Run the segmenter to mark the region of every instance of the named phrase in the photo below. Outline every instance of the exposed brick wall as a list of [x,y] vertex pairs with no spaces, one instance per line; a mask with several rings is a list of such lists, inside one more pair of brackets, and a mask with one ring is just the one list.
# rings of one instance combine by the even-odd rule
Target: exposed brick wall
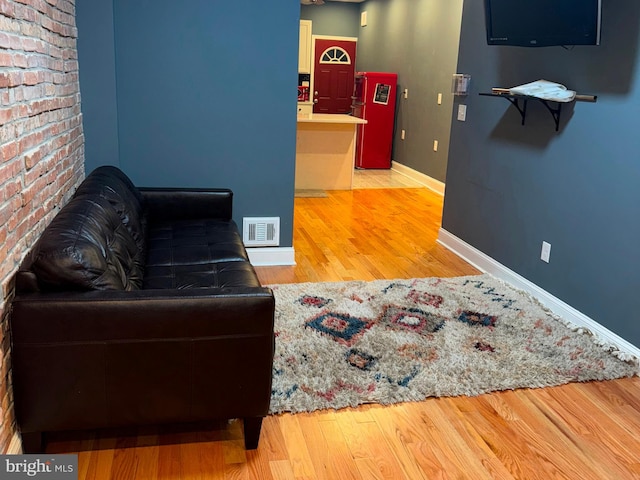
[[57,211],[68,199],[84,175],[84,143],[80,107],[75,17],[75,0],[0,0],[0,281],[3,289],[0,309],[0,453],[5,453],[9,449],[16,430],[12,404],[10,346],[8,330],[8,309],[13,292],[12,279],[20,262]]

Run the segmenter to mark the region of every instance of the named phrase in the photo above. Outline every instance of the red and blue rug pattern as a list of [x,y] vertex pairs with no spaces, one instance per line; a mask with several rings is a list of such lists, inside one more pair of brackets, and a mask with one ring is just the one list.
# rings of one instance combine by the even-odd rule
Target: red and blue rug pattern
[[614,378],[632,375],[637,370],[636,366],[621,360],[595,343],[592,338],[572,329],[530,297],[503,284],[489,275],[467,277],[414,279],[389,281],[272,285],[276,299],[276,344],[271,412],[308,411],[325,408],[339,408],[373,402],[384,404],[423,399],[430,396],[475,395],[497,390],[554,385],[575,381]]

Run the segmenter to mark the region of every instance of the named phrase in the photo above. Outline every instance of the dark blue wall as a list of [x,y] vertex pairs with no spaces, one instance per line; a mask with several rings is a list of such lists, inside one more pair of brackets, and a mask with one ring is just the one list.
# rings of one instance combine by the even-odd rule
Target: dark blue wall
[[[220,2],[197,0],[177,3],[169,0],[113,0],[112,36],[115,41],[115,73],[117,98],[118,164],[139,185],[230,187],[234,190],[234,217],[239,224],[243,216],[281,216],[281,246],[292,246],[292,234],[296,115],[296,99],[291,93],[297,84],[297,62],[299,5],[293,2]],[[92,105],[110,104],[114,98],[99,96],[95,72],[107,71],[100,54],[109,50],[109,18],[96,15],[91,6],[85,5],[77,10],[79,36],[87,41],[79,47],[83,109]],[[84,113],[88,145],[114,144],[93,111]],[[104,162],[100,156],[87,156],[87,171]],[[106,10],[104,1],[99,10]]]
[[117,105],[113,10],[112,0],[81,0],[76,3],[76,23],[78,27],[78,52],[80,68],[81,104],[83,116],[83,128],[85,139],[85,167],[87,174],[99,165],[108,164],[119,166]]
[[[500,262],[634,344],[640,345],[639,295],[640,279],[640,137],[637,120],[640,103],[640,81],[638,77],[640,4],[635,0],[604,1],[602,45],[598,47],[576,47],[570,50],[554,47],[536,49],[486,46],[482,0],[465,0],[464,5],[458,72],[472,74],[472,94],[461,102],[468,105],[466,123],[453,120],[446,185],[443,228]],[[581,93],[598,95],[598,102],[568,104],[563,111],[560,132],[556,133],[551,116],[541,104],[530,103],[525,126],[521,126],[519,113],[504,99],[478,96],[494,87],[510,87],[540,79],[555,81]],[[551,260],[548,265],[539,259],[542,240],[552,243]]]

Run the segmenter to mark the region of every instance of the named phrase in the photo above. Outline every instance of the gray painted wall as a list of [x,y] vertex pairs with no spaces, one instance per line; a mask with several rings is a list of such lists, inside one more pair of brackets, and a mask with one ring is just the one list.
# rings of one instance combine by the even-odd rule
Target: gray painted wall
[[[87,171],[102,163],[116,163],[139,185],[230,187],[234,190],[234,218],[240,224],[243,216],[281,216],[281,246],[292,246],[296,116],[296,101],[292,93],[297,83],[297,64],[299,5],[292,2],[252,2],[249,11],[243,2],[214,2],[198,0],[178,4],[169,0],[88,2],[78,9],[80,75],[87,148]],[[112,114],[100,119],[103,108],[112,113],[117,103],[117,118]],[[116,162],[112,158],[114,150],[120,152]]]
[[[466,0],[464,6],[458,70],[472,75],[472,94],[463,102],[469,105],[465,124],[453,119],[443,223],[444,228],[636,345],[640,345],[639,297],[640,275],[640,188],[640,137],[638,133],[637,114],[640,103],[640,81],[638,77],[640,4],[635,0],[604,1],[602,45],[598,47],[576,47],[571,50],[555,47],[535,49],[487,46],[485,41],[483,1]],[[495,86],[510,87],[543,78],[561,83],[580,93],[598,95],[597,103],[574,103],[563,110],[560,132],[556,133],[551,117],[542,105],[530,103],[525,126],[521,126],[519,113],[504,99],[477,96]],[[542,240],[552,243],[551,260],[548,265],[539,259]]]
[[315,35],[326,35],[352,37],[357,37],[359,33],[360,13],[360,5],[356,3],[325,2],[325,4],[317,6],[307,5],[302,5],[300,13],[301,19],[312,21],[312,33]]
[[[462,0],[369,0],[361,4],[361,9],[367,12],[368,26],[360,28],[357,65],[359,70],[370,71],[389,71],[398,73],[399,93],[406,87],[409,91],[408,99],[399,98],[394,143],[393,160],[441,181],[445,181],[453,99],[451,92],[452,74],[456,73],[456,67],[462,8]],[[439,152],[433,152],[433,140],[439,140]],[[437,105],[437,94],[443,93],[443,105]],[[404,128],[406,132],[406,140],[400,140],[400,132]]]

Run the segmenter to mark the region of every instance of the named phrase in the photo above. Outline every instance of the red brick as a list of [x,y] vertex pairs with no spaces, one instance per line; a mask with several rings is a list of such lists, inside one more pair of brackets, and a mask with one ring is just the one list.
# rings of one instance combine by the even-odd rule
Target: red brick
[[31,8],[27,8],[23,7],[21,12],[20,14],[20,18],[29,22],[34,22],[38,19],[38,14],[35,10]]
[[13,49],[14,50],[23,50],[22,45],[22,40],[20,36],[13,33],[9,35],[9,40],[10,44],[9,48]]
[[13,19],[15,16],[15,5],[11,2],[7,0],[0,0],[0,13],[8,17],[12,17]]
[[21,190],[22,186],[20,179],[13,179],[13,180],[6,183],[4,188],[5,196],[6,199],[10,198],[18,194],[19,194],[20,190]]
[[9,87],[14,87],[22,84],[22,72],[15,70],[0,72],[0,88]]
[[4,143],[0,149],[2,161],[6,161],[12,159],[17,155],[18,151],[18,143],[14,141],[14,142]]
[[[67,0],[0,0],[0,14],[4,19],[0,23],[0,43],[0,183],[0,280],[3,285],[11,278],[21,260],[53,217],[58,207],[66,203],[84,175],[84,138],[82,132],[76,42],[75,3]],[[15,420],[12,413],[10,374],[9,338],[7,334],[5,304],[11,293],[7,288],[0,299],[0,346],[4,349],[0,354],[0,451],[5,451],[15,430]],[[18,25],[20,31],[8,31]]]
[[29,58],[27,55],[20,53],[15,53],[12,57],[13,66],[21,68],[28,68],[29,66]]
[[4,32],[0,32],[0,48],[6,48],[4,49],[10,48],[11,44],[11,36]]
[[0,67],[9,67],[13,66],[13,55],[10,54],[5,52],[0,52]]
[[2,224],[4,229],[5,226],[6,228],[6,224],[11,217],[12,211],[10,205],[6,204],[1,206],[0,207],[0,224]]
[[12,119],[12,109],[0,109],[0,125],[6,124],[8,122]]
[[4,184],[8,182],[12,179],[19,175],[19,162],[5,162],[0,165],[0,184]]

